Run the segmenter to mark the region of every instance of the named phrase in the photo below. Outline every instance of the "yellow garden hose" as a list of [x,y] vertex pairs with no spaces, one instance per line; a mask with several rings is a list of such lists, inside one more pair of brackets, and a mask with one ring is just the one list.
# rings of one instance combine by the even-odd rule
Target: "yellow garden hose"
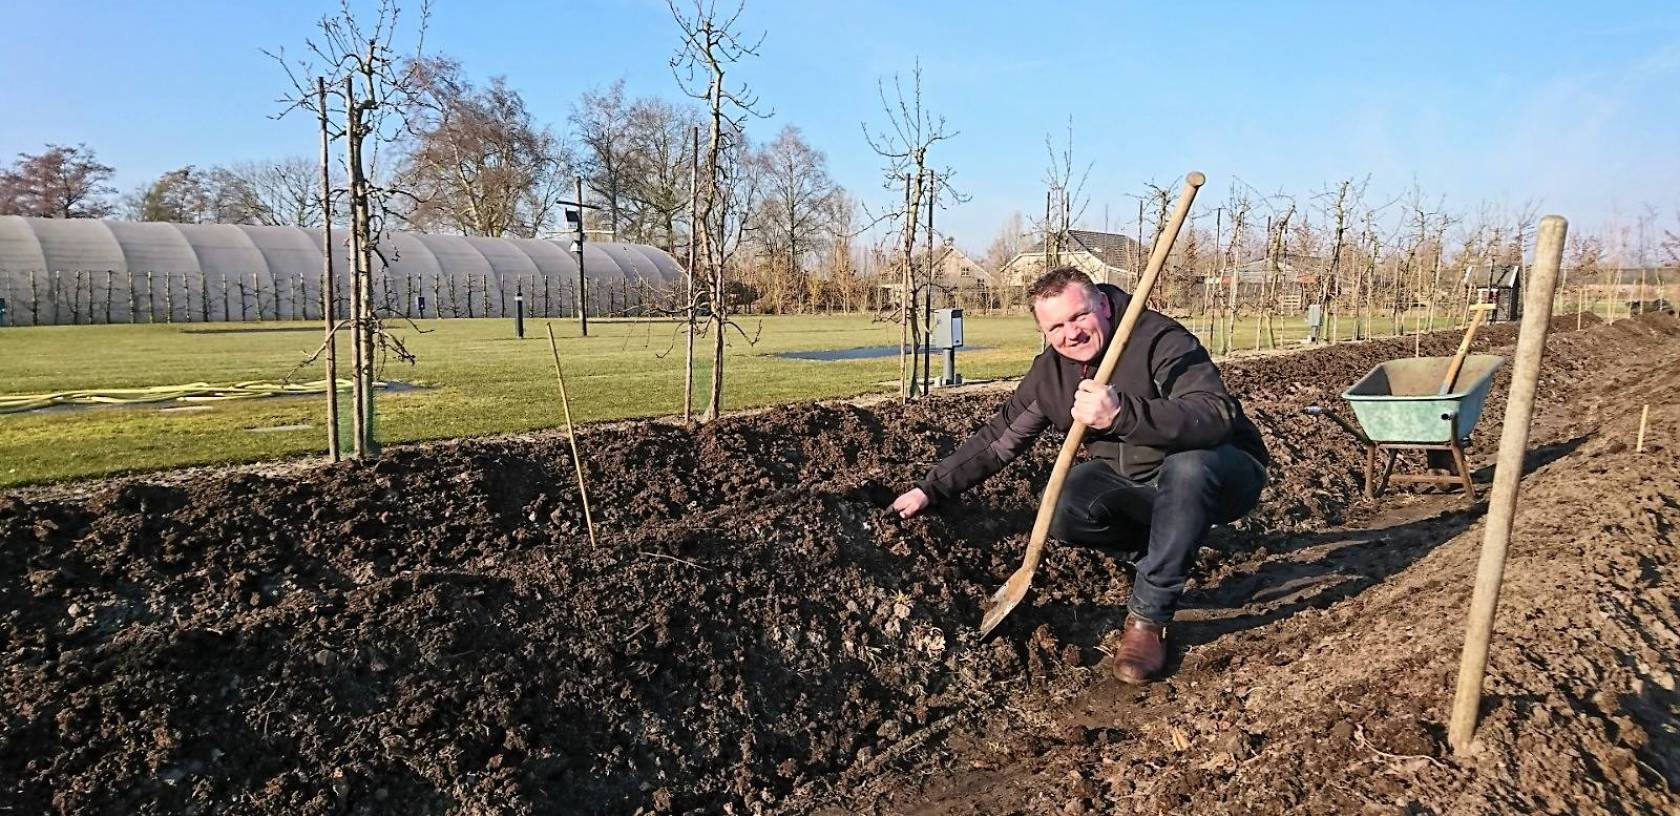
[[[247,381],[228,384],[193,383],[181,385],[140,388],[91,389],[32,395],[0,395],[0,414],[20,413],[60,405],[127,405],[170,401],[203,402],[248,399],[284,395],[301,395],[325,393],[327,380],[321,379],[307,382],[277,382]],[[337,386],[341,391],[351,388],[351,380],[340,379]],[[374,388],[385,388],[387,383],[375,381]]]

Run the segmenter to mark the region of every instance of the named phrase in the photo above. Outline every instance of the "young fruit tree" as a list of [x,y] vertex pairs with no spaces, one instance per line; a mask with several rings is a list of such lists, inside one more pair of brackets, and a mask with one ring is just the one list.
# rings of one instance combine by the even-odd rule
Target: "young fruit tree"
[[[666,2],[681,34],[683,44],[669,63],[683,92],[704,102],[706,133],[694,189],[694,227],[696,268],[689,271],[702,286],[713,344],[711,382],[705,421],[715,420],[721,413],[724,376],[725,333],[730,327],[746,335],[731,319],[728,272],[734,250],[739,247],[758,191],[758,180],[743,129],[748,117],[759,115],[757,98],[745,84],[727,82],[727,72],[744,58],[755,56],[761,40],[750,45],[740,38],[737,25],[746,5],[742,1],[727,15],[719,15],[715,0],[694,0],[683,9],[676,0]],[[693,300],[688,311],[691,333],[699,317]]]
[[914,294],[916,290],[914,253],[924,207],[937,206],[927,193],[957,195],[949,183],[952,173],[948,167],[937,171],[942,183],[936,191],[930,181],[930,152],[937,143],[956,137],[957,132],[947,132],[945,117],[929,112],[922,97],[921,73],[918,59],[913,71],[912,87],[908,98],[899,76],[893,77],[894,93],[889,100],[884,81],[878,83],[878,93],[888,125],[872,134],[867,123],[862,126],[866,141],[883,162],[883,188],[893,192],[903,188],[904,199],[902,209],[881,214],[876,221],[902,223],[900,239],[902,270],[897,317],[901,324],[900,369],[901,399],[908,402],[916,390],[912,359],[921,336]]
[[[401,10],[394,0],[382,0],[369,20],[359,18],[347,8],[319,20],[319,38],[306,40],[307,57],[296,63],[287,62],[283,49],[270,53],[285,71],[291,87],[282,94],[280,117],[296,111],[310,112],[324,122],[328,140],[343,139],[347,188],[340,191],[348,201],[351,284],[349,326],[352,345],[352,434],[354,455],[361,457],[378,454],[373,393],[378,361],[392,356],[411,363],[415,359],[398,336],[387,328],[384,318],[394,314],[388,286],[384,289],[382,305],[374,276],[376,258],[382,268],[390,264],[381,246],[385,225],[394,214],[393,199],[402,191],[376,182],[370,175],[381,147],[393,145],[408,129],[408,116],[418,103],[421,73],[415,67],[425,64],[422,49],[429,7],[423,4],[412,37],[415,44],[413,56],[400,56],[397,46]],[[329,320],[329,330],[320,350],[303,362],[309,364],[325,351],[340,324]],[[323,252],[331,254],[332,246],[323,245]]]

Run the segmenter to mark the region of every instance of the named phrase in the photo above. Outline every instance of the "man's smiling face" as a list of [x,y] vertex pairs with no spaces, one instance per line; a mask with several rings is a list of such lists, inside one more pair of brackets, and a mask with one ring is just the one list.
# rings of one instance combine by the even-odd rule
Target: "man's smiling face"
[[1064,357],[1082,363],[1092,363],[1098,358],[1105,344],[1110,327],[1112,311],[1108,299],[1100,295],[1094,288],[1075,283],[1067,286],[1060,294],[1039,299],[1033,306],[1034,316],[1048,344]]

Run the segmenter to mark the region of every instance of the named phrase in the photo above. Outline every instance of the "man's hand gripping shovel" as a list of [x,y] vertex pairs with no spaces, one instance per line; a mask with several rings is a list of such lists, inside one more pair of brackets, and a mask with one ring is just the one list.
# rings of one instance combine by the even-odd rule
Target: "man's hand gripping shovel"
[[[982,637],[988,635],[1019,603],[1027,593],[1038,565],[1064,482],[1086,429],[1085,424],[1075,421],[1061,449],[1042,499],[1027,548],[1023,564],[993,596],[985,608],[981,628]],[[1128,339],[1146,304],[1199,188],[1206,182],[1201,172],[1190,172],[1166,228],[1157,237],[1145,271],[1134,291],[1107,350],[1093,379],[1098,385],[1107,385],[1121,357]]]

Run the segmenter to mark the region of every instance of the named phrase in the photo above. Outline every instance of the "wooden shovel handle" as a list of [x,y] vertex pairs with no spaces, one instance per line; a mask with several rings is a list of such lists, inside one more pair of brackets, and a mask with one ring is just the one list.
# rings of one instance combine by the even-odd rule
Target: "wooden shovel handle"
[[1471,307],[1472,317],[1460,346],[1448,369],[1437,394],[1448,394],[1452,391],[1459,373],[1465,360],[1474,336],[1484,316],[1495,308],[1495,304],[1478,304]]
[[[1115,333],[1093,379],[1099,385],[1107,385],[1122,355],[1133,328],[1146,307],[1147,301],[1199,189],[1205,182],[1205,176],[1199,172],[1190,172],[1186,178],[1186,182],[1167,225],[1157,238],[1145,271],[1131,295],[1129,303],[1116,328]],[[1062,446],[1038,510],[1022,569],[1032,571],[1037,568],[1064,482],[1088,426],[1075,420]]]

